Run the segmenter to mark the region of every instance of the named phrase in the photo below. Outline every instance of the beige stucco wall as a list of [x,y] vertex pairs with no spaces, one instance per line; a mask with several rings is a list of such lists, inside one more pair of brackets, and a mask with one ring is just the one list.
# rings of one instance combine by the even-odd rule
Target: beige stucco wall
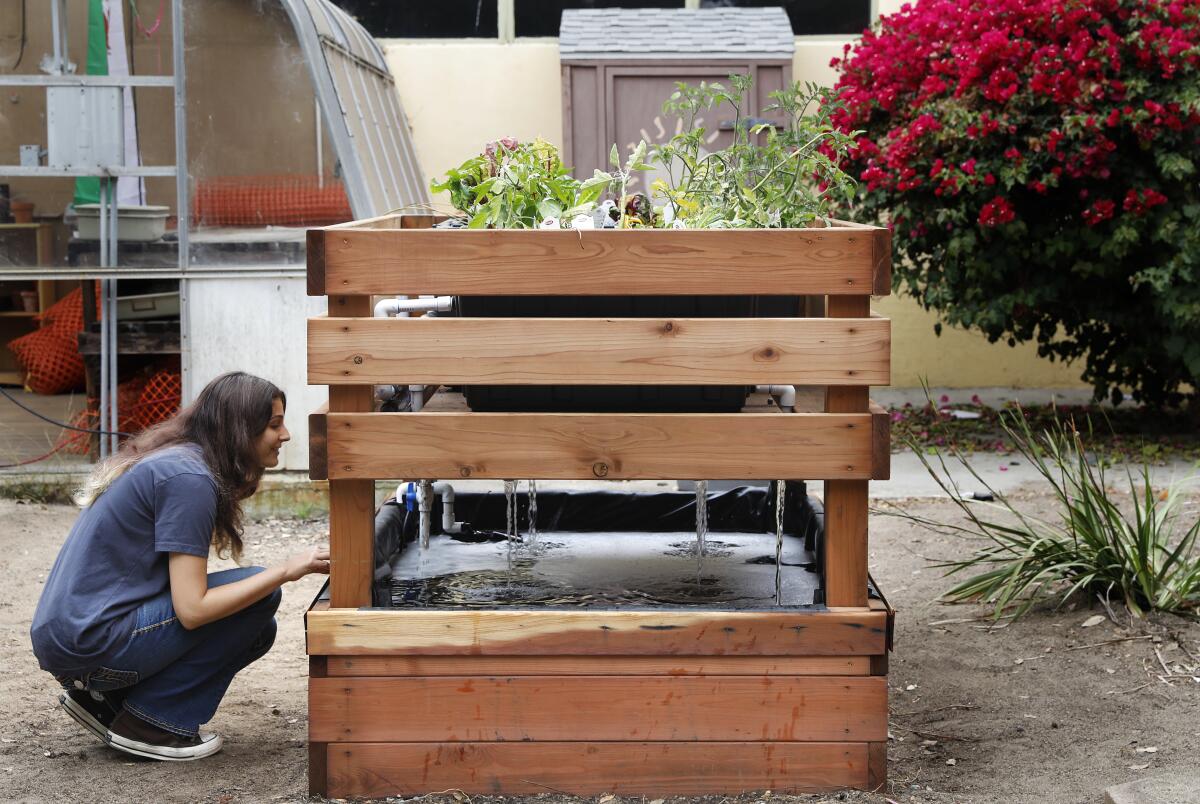
[[475,40],[426,41],[420,40],[383,40],[385,52],[412,129],[417,154],[427,179],[443,175],[447,169],[480,152],[487,141],[510,135],[526,141],[539,136],[561,147],[563,136],[561,86],[557,40],[540,40],[522,40],[512,44]]

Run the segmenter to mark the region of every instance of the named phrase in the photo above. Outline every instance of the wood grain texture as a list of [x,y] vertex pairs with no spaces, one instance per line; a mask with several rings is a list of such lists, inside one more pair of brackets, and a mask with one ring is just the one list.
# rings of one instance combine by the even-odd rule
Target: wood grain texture
[[309,384],[433,383],[653,385],[714,384],[887,385],[890,381],[890,321],[883,318],[841,319],[621,319],[567,318],[563,319],[425,317],[385,319],[311,318],[308,323]]
[[871,294],[877,271],[877,251],[873,229],[837,227],[820,229],[766,230],[600,230],[594,231],[326,229],[325,252],[325,286],[328,293],[390,294],[406,290],[449,295],[725,295],[735,286],[750,294]]
[[329,480],[330,508],[330,601],[333,608],[356,608],[371,605],[371,585],[374,569],[374,480]]
[[310,741],[308,745],[308,766],[307,770],[308,792],[310,796],[324,796],[329,788],[328,763],[329,751],[326,743]]
[[[832,607],[854,607],[867,605],[867,538],[868,482],[864,479],[826,478],[824,502],[825,512],[825,603]],[[825,408],[828,413],[850,413],[869,412],[868,388],[864,386],[827,387]],[[827,301],[827,315],[832,318],[861,318],[870,316],[870,300],[867,296],[831,297]]]
[[832,607],[867,607],[868,480],[830,480],[825,483],[824,511],[825,515],[825,603]]
[[448,216],[443,214],[400,214],[400,229],[424,229],[429,228],[447,220]]
[[868,744],[868,776],[865,789],[871,792],[879,792],[885,788],[887,781],[887,742],[872,742]]
[[326,294],[325,240],[326,232],[320,229],[309,229],[306,233],[306,267],[307,296],[321,296]]
[[[330,525],[330,600],[333,607],[358,607],[371,605],[371,586],[374,568],[374,479],[335,479],[329,485]],[[374,409],[373,389],[369,386],[336,385],[329,388],[329,411],[334,412],[352,412],[362,414]],[[373,312],[370,296],[330,296],[329,307],[347,316],[369,316]]]
[[872,431],[870,415],[864,411],[856,415],[743,413],[705,414],[418,413],[328,414],[329,478],[397,478],[678,479],[700,475],[732,480],[780,477],[863,479],[871,477]]
[[488,676],[658,675],[671,677],[696,676],[826,675],[830,676],[879,675],[873,671],[875,657],[857,656],[835,657],[686,656],[672,657],[644,656],[615,657],[575,656],[329,656],[324,673],[330,676]]
[[873,231],[874,263],[872,289],[872,293],[877,296],[886,296],[891,294],[892,288],[892,230],[885,228],[880,228]]
[[885,480],[890,479],[890,466],[891,444],[890,429],[891,419],[890,412],[872,401],[869,405],[869,410],[872,420],[872,443],[873,451],[871,480]]
[[433,678],[310,678],[309,737],[313,742],[578,741],[660,740],[665,741],[883,741],[887,734],[886,678],[877,677],[657,677],[653,676],[501,677],[464,676]]
[[347,611],[335,609],[307,612],[308,651],[314,655],[555,656],[867,656],[885,652],[887,612],[862,609],[841,612],[821,611],[740,612],[706,611],[674,612],[646,611],[470,610],[466,611],[392,610]]
[[868,743],[677,743],[664,742],[460,743],[341,743],[328,745],[329,787],[325,795],[339,798],[412,796],[455,788],[469,794],[542,794],[559,791],[579,796],[594,796],[606,793],[645,798],[770,789],[785,794],[867,786]]
[[328,402],[308,416],[309,470],[310,480],[328,480],[328,473],[327,414],[328,410]]
[[873,255],[872,259],[873,267],[872,294],[878,296],[891,295],[892,245],[892,230],[888,228],[875,226],[837,219],[829,219],[829,225],[836,227],[868,232],[872,238]]
[[368,218],[354,220],[327,226],[322,230],[336,232],[348,230],[398,229],[403,227],[405,218],[411,217],[403,213],[390,212],[385,214]]

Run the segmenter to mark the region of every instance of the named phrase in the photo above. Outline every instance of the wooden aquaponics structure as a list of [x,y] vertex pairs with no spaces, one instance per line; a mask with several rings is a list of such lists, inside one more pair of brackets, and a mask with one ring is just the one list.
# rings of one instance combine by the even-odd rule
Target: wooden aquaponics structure
[[[890,382],[890,321],[871,314],[869,297],[890,292],[890,242],[887,230],[849,224],[801,230],[504,231],[431,229],[433,217],[394,215],[308,232],[308,293],[328,296],[330,315],[309,320],[309,383],[329,385],[329,408],[310,416],[312,477],[330,481],[331,599],[307,613],[311,791],[331,797],[411,795],[455,788],[468,793],[680,794],[879,788],[886,776],[887,673],[891,611],[867,594],[867,483],[888,473],[888,417],[868,401],[868,386]],[[372,608],[374,482],[383,479],[825,479],[824,606],[756,611],[668,610],[414,610]],[[373,385],[386,383],[479,384],[786,384],[826,386],[824,410],[797,413],[657,414],[374,412]],[[463,295],[797,295],[825,297],[825,317],[744,319],[372,318],[373,294]]]

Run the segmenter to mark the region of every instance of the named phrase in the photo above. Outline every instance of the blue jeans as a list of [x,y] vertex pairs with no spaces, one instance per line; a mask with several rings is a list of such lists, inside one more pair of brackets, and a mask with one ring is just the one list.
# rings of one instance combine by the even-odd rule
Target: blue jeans
[[[276,635],[275,613],[282,597],[278,588],[260,600],[224,618],[192,630],[184,629],[176,617],[169,590],[143,603],[137,611],[135,628],[121,651],[85,679],[86,688],[123,701],[124,708],[140,718],[166,730],[184,736],[195,736],[200,724],[210,721],[235,674],[270,650]],[[261,567],[245,567],[208,574],[208,588],[235,582],[262,571]]]

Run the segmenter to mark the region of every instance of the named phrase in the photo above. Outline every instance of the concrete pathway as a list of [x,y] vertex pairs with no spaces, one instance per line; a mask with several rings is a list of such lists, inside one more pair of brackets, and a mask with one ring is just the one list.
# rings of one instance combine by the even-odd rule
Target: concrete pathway
[[[969,465],[981,479],[973,477],[970,470],[957,459],[946,456],[945,463],[950,479],[957,483],[963,495],[985,491],[985,484],[1001,494],[1017,491],[1047,491],[1045,482],[1032,465],[1019,456],[1007,456],[981,452],[969,458]],[[876,498],[925,498],[946,496],[915,453],[905,451],[891,455],[891,480],[871,482],[870,495]],[[1162,466],[1151,467],[1150,477],[1153,487],[1164,486],[1172,482],[1200,483],[1200,469],[1188,462],[1176,461]],[[1129,487],[1125,468],[1120,466],[1106,470],[1106,478],[1109,486],[1120,489]],[[926,456],[933,467],[941,471],[941,463],[936,455]],[[1135,481],[1140,482],[1139,470],[1135,469]]]

